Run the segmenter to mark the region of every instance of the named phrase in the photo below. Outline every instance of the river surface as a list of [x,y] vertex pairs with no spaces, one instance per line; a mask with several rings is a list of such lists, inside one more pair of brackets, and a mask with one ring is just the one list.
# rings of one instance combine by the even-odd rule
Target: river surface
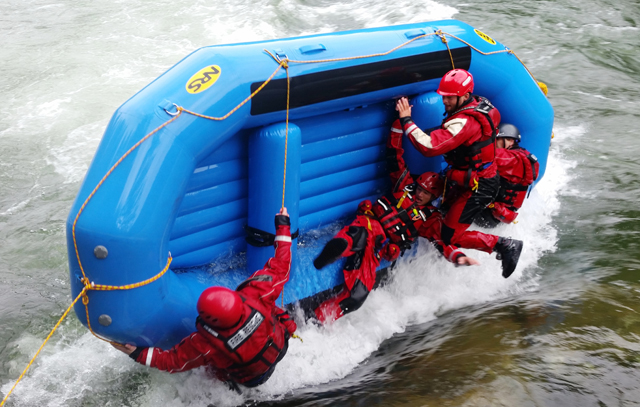
[[118,106],[193,50],[203,46],[451,18],[463,20],[515,50],[537,78],[549,86],[549,97],[556,114],[548,171],[523,208],[518,225],[502,226],[499,233],[526,240],[520,264],[513,277],[503,280],[496,261],[487,255],[473,253],[483,264],[473,268],[454,268],[422,245],[416,258],[402,261],[391,284],[373,293],[362,309],[325,329],[302,325],[300,331],[305,343],[293,341],[289,353],[266,385],[238,396],[200,370],[173,375],[146,369],[95,338],[71,315],[61,326],[7,402],[7,406],[298,406],[631,406],[640,404],[640,164],[640,31],[640,7],[636,0],[407,1],[357,0],[346,1],[270,0],[247,1],[119,0],[1,0],[0,5],[0,363],[0,393],[4,397],[70,302],[64,222],[109,118]]

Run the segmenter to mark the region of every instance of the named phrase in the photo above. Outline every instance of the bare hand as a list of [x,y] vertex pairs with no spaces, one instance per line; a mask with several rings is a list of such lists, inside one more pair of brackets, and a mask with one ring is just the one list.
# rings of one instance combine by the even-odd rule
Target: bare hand
[[286,207],[282,207],[279,212],[278,215],[281,215],[289,217],[289,215],[287,211]]
[[112,343],[112,346],[118,350],[128,355],[135,351],[137,347],[129,344],[123,344],[125,345]]
[[462,256],[457,259],[457,264],[460,265],[468,266],[475,265],[479,265],[480,263],[479,261],[473,258],[465,256]]
[[410,117],[411,115],[411,109],[414,105],[410,105],[408,99],[405,97],[401,97],[396,103],[396,109],[399,113],[399,117],[401,118],[406,117]]

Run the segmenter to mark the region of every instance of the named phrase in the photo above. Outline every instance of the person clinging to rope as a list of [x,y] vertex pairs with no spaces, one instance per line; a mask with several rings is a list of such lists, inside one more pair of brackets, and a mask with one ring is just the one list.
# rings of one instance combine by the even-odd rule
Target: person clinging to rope
[[485,245],[484,251],[489,253],[497,252],[497,259],[502,259],[502,276],[507,279],[515,270],[523,247],[523,242],[519,240],[484,234],[476,235],[476,239],[489,239],[485,241],[468,242],[474,236],[465,233],[477,215],[495,201],[499,189],[500,181],[495,160],[495,139],[500,121],[500,113],[486,98],[472,94],[474,86],[473,76],[464,69],[453,69],[444,75],[436,92],[442,96],[446,116],[439,128],[424,133],[411,119],[411,106],[407,98],[400,98],[396,104],[403,132],[419,152],[428,157],[443,155],[449,166],[446,172],[447,185],[457,192],[447,194],[454,197],[447,202],[448,210],[443,222],[441,236],[444,244],[467,248],[472,244],[479,246]]
[[517,127],[511,124],[504,123],[499,126],[499,131],[496,137],[496,155],[495,159],[500,177],[500,191],[492,207],[487,208],[474,219],[475,223],[481,226],[492,228],[501,223],[512,223],[518,215],[518,210],[526,199],[529,188],[537,178],[539,173],[539,164],[536,157],[519,145],[522,137]]
[[289,339],[298,328],[287,312],[276,306],[276,301],[289,278],[291,259],[291,245],[290,222],[287,210],[283,207],[275,217],[275,255],[267,261],[263,269],[257,271],[234,290],[221,287],[211,287],[204,290],[197,303],[196,331],[169,350],[114,344],[115,348],[127,354],[137,362],[171,373],[181,372],[206,365],[218,379],[228,383],[235,389],[237,384],[247,387],[255,387],[267,381],[272,374],[277,364],[286,355]]
[[[328,242],[314,262],[315,268],[320,269],[342,257],[348,257],[343,270],[345,281],[344,288],[336,295],[326,300],[314,310],[315,318],[322,323],[337,319],[360,308],[373,288],[376,277],[376,270],[380,263],[380,257],[393,262],[400,253],[409,248],[418,236],[426,238],[450,261],[458,265],[474,265],[479,264],[475,259],[468,257],[457,247],[450,245],[445,247],[440,238],[442,216],[434,204],[435,200],[442,195],[444,183],[439,174],[428,172],[418,176],[411,175],[403,158],[401,121],[396,120],[391,130],[387,144],[387,164],[393,186],[391,193],[381,197],[373,205],[368,199],[359,204],[355,220],[349,225],[343,228],[333,239]],[[388,244],[382,244],[388,239]]]

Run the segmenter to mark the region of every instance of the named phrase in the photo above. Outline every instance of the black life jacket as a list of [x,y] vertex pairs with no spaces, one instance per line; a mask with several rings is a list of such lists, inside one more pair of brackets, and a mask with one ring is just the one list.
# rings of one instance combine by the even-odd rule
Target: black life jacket
[[419,236],[418,231],[421,225],[431,214],[428,209],[416,205],[413,196],[415,185],[411,184],[405,187],[403,191],[387,194],[378,199],[373,206],[372,210],[387,235],[392,242],[397,244],[403,250],[408,249],[414,240]]
[[212,345],[235,362],[225,370],[233,381],[241,384],[258,378],[266,373],[277,363],[282,359],[288,347],[289,333],[282,325],[276,322],[276,318],[257,300],[241,296],[243,300],[244,314],[239,324],[229,329],[217,329],[207,325],[199,316],[196,321],[196,328]]
[[444,123],[450,120],[455,116],[461,113],[472,117],[480,123],[482,131],[482,135],[481,139],[469,145],[461,145],[444,155],[447,162],[456,170],[477,171],[484,169],[490,165],[493,161],[495,156],[495,139],[498,132],[496,124],[500,122],[500,116],[498,112],[488,99],[476,95],[472,95],[473,101],[468,105],[456,111],[447,117],[443,122]]

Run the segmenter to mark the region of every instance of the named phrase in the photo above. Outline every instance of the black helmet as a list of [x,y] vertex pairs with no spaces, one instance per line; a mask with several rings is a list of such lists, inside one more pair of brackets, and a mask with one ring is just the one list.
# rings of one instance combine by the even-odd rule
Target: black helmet
[[498,138],[509,138],[514,139],[514,141],[519,143],[521,140],[521,135],[517,127],[511,124],[505,123],[499,125],[499,133],[495,136]]

